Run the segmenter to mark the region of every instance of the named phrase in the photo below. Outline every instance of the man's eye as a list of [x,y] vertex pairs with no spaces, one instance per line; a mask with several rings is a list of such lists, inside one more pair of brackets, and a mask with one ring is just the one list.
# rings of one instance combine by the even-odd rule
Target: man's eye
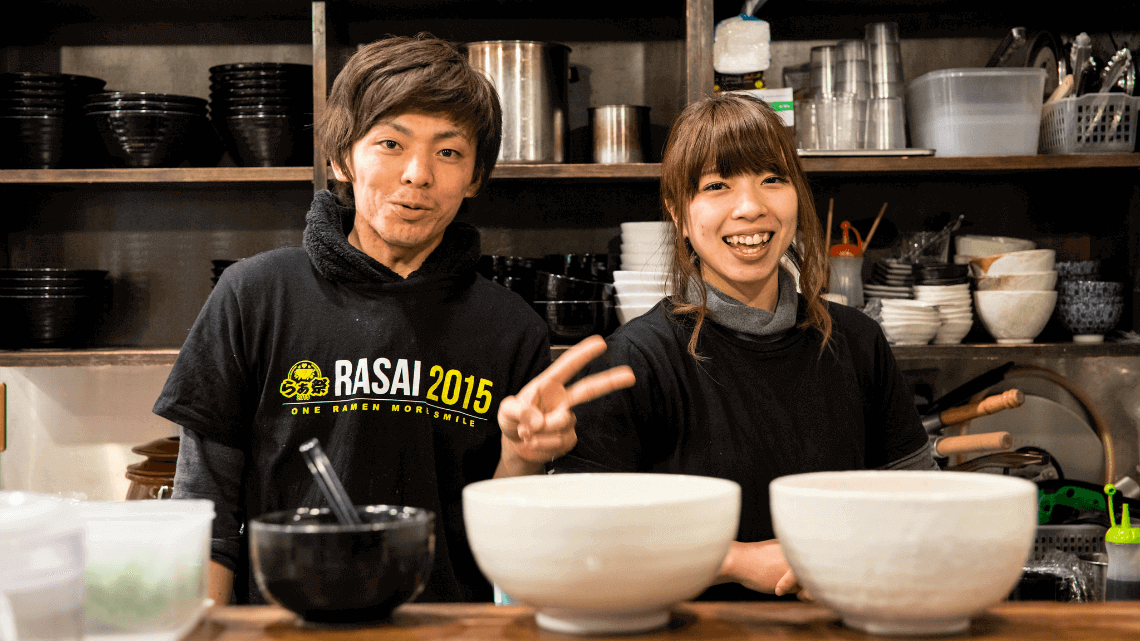
[[383,140],[379,142],[380,146],[386,149],[394,149],[398,148],[398,143],[392,140]]
[[460,154],[457,150],[451,149],[445,149],[441,150],[440,154],[445,157],[452,158],[458,158]]

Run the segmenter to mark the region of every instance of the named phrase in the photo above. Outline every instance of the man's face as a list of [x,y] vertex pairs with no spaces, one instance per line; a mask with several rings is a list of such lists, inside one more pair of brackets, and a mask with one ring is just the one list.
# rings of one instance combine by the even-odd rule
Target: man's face
[[[353,190],[357,209],[355,224],[348,240],[363,251],[404,276],[417,268],[439,243],[447,226],[452,222],[464,198],[474,196],[478,189],[474,179],[476,143],[468,131],[446,116],[408,111],[380,121],[352,146],[350,160]],[[334,172],[339,180],[348,181],[348,175],[334,163]],[[403,270],[395,265],[411,265],[411,269]]]

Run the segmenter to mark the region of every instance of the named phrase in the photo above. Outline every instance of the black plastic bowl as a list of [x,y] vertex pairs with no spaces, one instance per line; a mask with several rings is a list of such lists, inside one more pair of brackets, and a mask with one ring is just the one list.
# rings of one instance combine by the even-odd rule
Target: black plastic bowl
[[608,301],[536,301],[532,305],[545,321],[549,330],[549,337],[552,344],[559,345],[574,344],[593,334],[606,335],[611,324],[612,304]]
[[297,614],[307,622],[319,624],[360,625],[388,620],[396,607],[416,597],[426,584],[434,557],[434,513],[420,508],[384,505],[356,506],[363,525],[341,526],[329,508],[274,512],[250,520],[250,543],[251,562],[258,587],[267,599]]
[[227,151],[238,166],[251,166],[272,167],[311,164],[313,151],[312,118],[286,115],[253,115],[249,116],[231,116],[211,119]]
[[126,111],[111,110],[87,112],[85,116],[96,128],[110,158],[118,167],[143,168],[162,168],[177,167],[195,153],[196,146],[201,140],[201,133],[205,131],[208,121],[205,116],[181,112],[150,110]]
[[541,271],[537,271],[535,278],[535,288],[534,299],[550,301],[589,301],[606,300],[610,298],[609,291],[605,283]]
[[95,330],[106,310],[108,299],[104,293],[78,294],[0,295],[0,347],[7,349],[42,348],[81,348],[90,346]]

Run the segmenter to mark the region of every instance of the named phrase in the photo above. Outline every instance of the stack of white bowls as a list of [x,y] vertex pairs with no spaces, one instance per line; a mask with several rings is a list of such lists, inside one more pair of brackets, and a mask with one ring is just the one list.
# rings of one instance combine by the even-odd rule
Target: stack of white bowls
[[673,252],[670,240],[672,224],[665,222],[629,222],[621,224],[621,269],[613,272],[617,316],[620,323],[624,324],[630,320],[645,313],[671,292],[666,289],[667,274],[670,268]]
[[667,272],[671,262],[673,250],[670,240],[672,223],[662,222],[628,222],[621,224],[621,270],[630,271]]
[[938,306],[929,302],[911,299],[892,299],[882,298],[882,326],[889,341],[896,345],[927,345],[937,336],[942,326],[941,318]]
[[1009,344],[1032,343],[1045,327],[1053,312],[1059,294],[1056,290],[1055,251],[1050,248],[1010,252],[974,259],[970,264],[975,283],[974,300],[978,316],[987,330],[998,343]]
[[661,272],[618,270],[613,273],[616,306],[615,307],[619,323],[623,324],[636,317],[645,313],[665,297],[672,293],[667,283],[667,273]]
[[916,301],[927,303],[937,308],[940,327],[933,339],[933,344],[958,344],[969,332],[973,324],[973,313],[972,298],[969,283],[950,285],[913,285]]

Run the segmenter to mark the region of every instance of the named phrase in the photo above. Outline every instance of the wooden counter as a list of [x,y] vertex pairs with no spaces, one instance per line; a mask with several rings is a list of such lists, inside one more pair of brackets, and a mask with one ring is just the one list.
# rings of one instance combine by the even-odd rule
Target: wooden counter
[[559,641],[613,639],[623,641],[762,641],[826,640],[845,641],[925,639],[1005,641],[1109,641],[1140,638],[1140,602],[1087,603],[1005,602],[973,620],[969,633],[945,637],[873,636],[843,626],[831,611],[819,606],[793,602],[762,603],[691,603],[676,607],[671,627],[649,634],[615,637],[577,637],[538,630],[531,609],[519,606],[499,607],[488,604],[408,604],[398,609],[392,624],[346,630],[304,628],[296,625],[294,614],[276,607],[233,606],[209,610],[202,621],[184,640],[189,641],[300,641],[304,640],[335,641],[373,640],[384,641],[422,641],[438,639],[465,641]]

